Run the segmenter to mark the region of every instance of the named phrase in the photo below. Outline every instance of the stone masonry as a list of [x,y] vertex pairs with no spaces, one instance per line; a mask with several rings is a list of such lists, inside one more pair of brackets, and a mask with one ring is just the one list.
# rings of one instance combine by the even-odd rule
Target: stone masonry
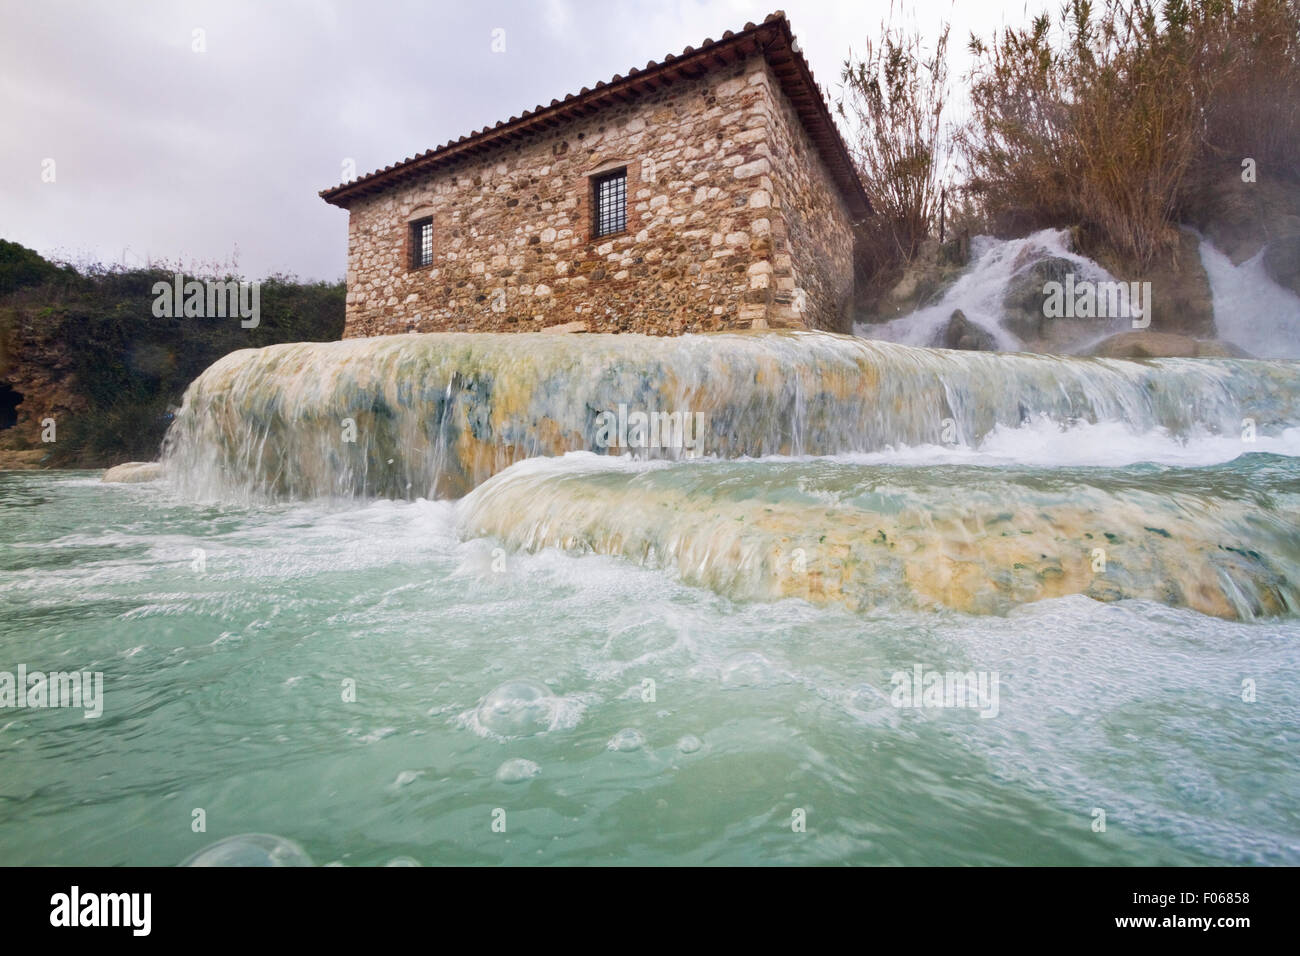
[[[848,332],[853,293],[853,223],[870,209],[855,177],[847,185],[843,165],[826,144],[844,146],[810,111],[825,107],[814,85],[811,101],[791,63],[806,69],[794,43],[785,61],[735,41],[768,29],[779,38],[790,36],[784,17],[776,14],[759,27],[726,36],[691,76],[692,50],[671,61],[683,71],[649,89],[635,89],[583,112],[552,103],[553,122],[537,123],[517,137],[501,135],[473,152],[452,144],[419,158],[322,194],[350,211],[346,337],[416,331],[621,331],[665,334],[743,328],[812,328]],[[621,168],[627,175],[627,229],[612,236],[593,238],[594,176]],[[413,222],[432,217],[433,264],[412,267]],[[618,88],[620,76],[575,100]],[[730,56],[716,54],[730,42]]]

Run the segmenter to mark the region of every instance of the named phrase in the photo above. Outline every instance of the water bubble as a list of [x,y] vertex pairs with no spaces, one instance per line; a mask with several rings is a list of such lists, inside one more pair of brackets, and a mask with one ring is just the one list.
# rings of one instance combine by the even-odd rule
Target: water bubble
[[420,867],[423,865],[416,860],[408,856],[398,856],[388,861],[383,865],[386,867]]
[[542,769],[537,763],[523,758],[516,758],[505,761],[496,771],[495,778],[498,782],[510,784],[523,782],[540,774]]
[[180,865],[187,867],[308,867],[313,865],[312,860],[300,846],[292,841],[275,835],[254,833],[237,835],[223,839],[200,850]]
[[487,695],[477,709],[478,722],[485,728],[503,737],[517,737],[534,735],[551,729],[556,709],[556,700],[549,688],[537,681],[523,679],[508,681],[498,686]]
[[677,749],[684,754],[689,754],[697,752],[702,748],[703,744],[699,737],[689,734],[681,737],[677,743]]
[[646,743],[644,735],[638,730],[631,728],[625,728],[614,735],[606,746],[608,750],[620,752],[629,752],[641,749]]
[[524,737],[559,730],[571,729],[577,725],[592,695],[575,695],[557,696],[542,682],[529,679],[514,679],[501,684],[484,697],[478,705],[458,716],[457,722],[480,736],[501,739]]

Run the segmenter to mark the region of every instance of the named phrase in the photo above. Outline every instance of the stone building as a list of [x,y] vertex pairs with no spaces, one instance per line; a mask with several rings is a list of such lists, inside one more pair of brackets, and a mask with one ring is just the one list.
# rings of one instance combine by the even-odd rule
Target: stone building
[[790,327],[848,331],[854,290],[854,224],[872,211],[844,142],[782,12],[763,21],[566,97],[321,193],[324,200],[349,211],[346,337],[413,331],[623,331],[665,334],[739,328]]

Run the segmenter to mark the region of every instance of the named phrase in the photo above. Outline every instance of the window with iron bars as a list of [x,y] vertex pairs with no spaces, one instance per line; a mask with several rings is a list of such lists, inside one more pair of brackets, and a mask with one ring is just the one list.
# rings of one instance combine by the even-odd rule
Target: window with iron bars
[[626,198],[627,172],[624,168],[593,178],[593,237],[597,238],[623,232],[626,228]]
[[432,240],[433,224],[432,218],[425,218],[411,223],[411,268],[421,268],[431,266],[433,259],[433,244]]

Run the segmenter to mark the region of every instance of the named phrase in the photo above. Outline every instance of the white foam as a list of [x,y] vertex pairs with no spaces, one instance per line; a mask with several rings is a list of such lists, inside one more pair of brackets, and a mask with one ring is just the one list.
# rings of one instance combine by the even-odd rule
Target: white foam
[[1244,441],[1241,436],[1204,434],[1188,437],[1175,436],[1162,429],[1141,432],[1122,422],[1081,422],[1061,424],[1044,417],[1017,427],[997,426],[974,447],[929,445],[902,447],[875,453],[833,456],[829,459],[848,463],[910,465],[958,464],[994,467],[1018,465],[1036,467],[1121,467],[1143,463],[1189,467],[1200,467],[1226,463],[1248,453],[1266,453],[1294,457],[1300,456],[1300,428],[1290,428],[1275,436],[1257,435],[1253,441]]
[[1237,266],[1210,242],[1203,239],[1200,245],[1200,257],[1210,282],[1216,327],[1219,337],[1262,359],[1300,359],[1300,297],[1275,283],[1265,270],[1263,263],[1264,250]]
[[[1017,239],[1005,240],[979,235],[971,240],[971,265],[944,293],[938,302],[882,324],[859,323],[853,331],[861,337],[916,346],[930,346],[956,309],[960,309],[968,320],[989,334],[1001,351],[1017,351],[1025,344],[1002,324],[1004,313],[1003,303],[1010,284],[1017,274],[1043,258],[1060,258],[1073,262],[1078,280],[1107,281],[1115,278],[1097,263],[1070,250],[1068,231],[1045,229]],[[1099,320],[1095,340],[1124,329],[1128,320]]]
[[[1300,427],[1287,428],[1277,435],[1257,434],[1249,442],[1240,435],[1206,434],[1176,436],[1163,429],[1141,431],[1124,422],[1057,422],[1044,416],[1015,427],[998,425],[976,445],[903,445],[876,452],[815,456],[767,456],[739,461],[776,463],[824,460],[848,464],[918,466],[954,464],[989,467],[1122,467],[1144,463],[1181,467],[1202,467],[1228,463],[1245,454],[1262,453],[1300,458]],[[532,458],[516,463],[493,479],[494,483],[540,475],[650,472],[673,468],[707,467],[720,459],[704,458],[691,461],[638,460],[629,455],[613,457],[582,451],[555,457]]]

